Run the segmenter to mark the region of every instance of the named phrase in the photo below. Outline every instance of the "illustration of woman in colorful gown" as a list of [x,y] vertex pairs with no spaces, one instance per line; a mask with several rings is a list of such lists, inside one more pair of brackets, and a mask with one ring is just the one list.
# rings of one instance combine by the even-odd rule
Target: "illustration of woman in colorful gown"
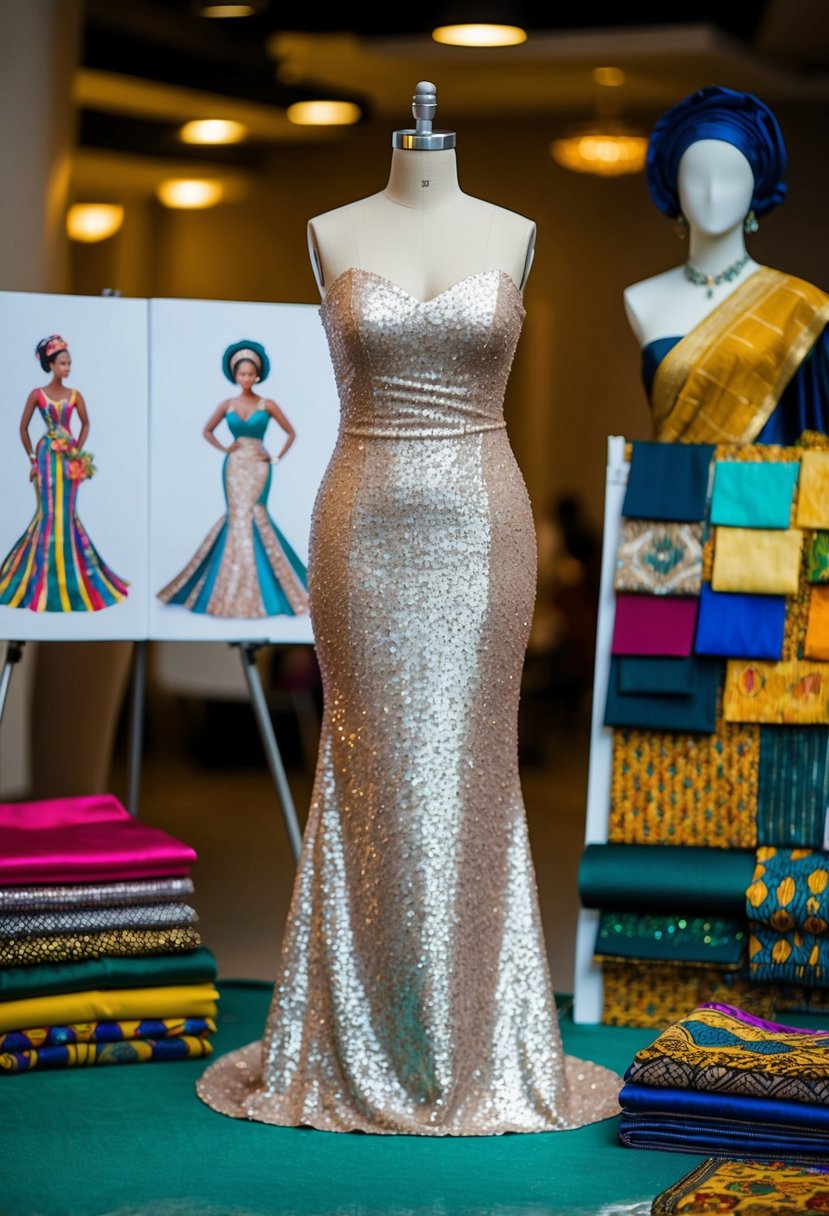
[[[222,473],[227,511],[215,524],[184,569],[156,594],[165,604],[182,605],[195,612],[225,618],[258,618],[276,615],[301,615],[308,611],[306,567],[268,513],[267,506],[273,468],[289,450],[295,439],[294,428],[276,403],[255,393],[252,386],[266,379],[270,369],[268,355],[260,344],[246,339],[228,346],[221,361],[226,377],[241,390],[238,396],[223,401],[211,415],[202,433],[210,444],[226,454]],[[287,436],[278,454],[273,459],[264,446],[263,439],[272,419]],[[223,419],[231,431],[233,442],[225,448],[214,433]]]
[[[40,612],[96,611],[111,606],[127,598],[129,584],[110,569],[96,550],[77,514],[76,503],[80,485],[96,472],[91,454],[83,449],[90,427],[83,394],[63,384],[71,370],[71,357],[66,340],[54,333],[37,344],[35,353],[44,371],[53,375],[46,387],[33,389],[26,400],[20,424],[20,436],[31,465],[30,478],[36,494],[36,510],[28,527],[0,565],[0,605]],[[33,450],[29,430],[35,411],[39,411],[46,429]],[[72,434],[73,413],[77,415],[81,426],[77,437]]]

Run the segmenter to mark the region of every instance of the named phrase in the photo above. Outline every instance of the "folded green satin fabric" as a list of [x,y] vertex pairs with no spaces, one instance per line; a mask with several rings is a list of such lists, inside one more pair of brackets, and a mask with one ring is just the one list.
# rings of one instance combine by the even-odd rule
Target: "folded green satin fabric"
[[579,896],[584,907],[625,911],[674,912],[679,906],[686,913],[703,912],[707,913],[744,915],[747,889],[753,878],[756,860],[755,850],[693,846],[594,843],[586,845],[580,860],[578,878]]
[[76,962],[35,964],[0,968],[0,1001],[92,990],[121,989],[211,983],[217,978],[217,959],[207,947],[201,946],[193,950],[166,955],[124,957],[108,956]]

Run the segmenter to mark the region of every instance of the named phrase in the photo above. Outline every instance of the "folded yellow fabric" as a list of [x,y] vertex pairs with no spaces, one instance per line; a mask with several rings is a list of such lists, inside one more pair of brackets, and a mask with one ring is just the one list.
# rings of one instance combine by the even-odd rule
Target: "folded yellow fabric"
[[175,1016],[215,1018],[219,991],[212,983],[195,985],[174,985],[146,988],[76,992],[0,1002],[0,1032],[39,1026],[64,1025],[77,1022],[175,1017]]
[[722,527],[716,529],[711,585],[714,591],[766,594],[797,594],[803,535],[799,529],[774,530]]
[[829,528],[829,451],[806,450],[802,455],[796,516],[796,521],[799,527],[823,529]]
[[829,661],[829,585],[813,585],[810,590],[808,624],[804,642],[804,658]]
[[740,659],[727,661],[723,700],[724,719],[729,722],[787,724],[829,723],[829,664],[799,660],[776,662]]

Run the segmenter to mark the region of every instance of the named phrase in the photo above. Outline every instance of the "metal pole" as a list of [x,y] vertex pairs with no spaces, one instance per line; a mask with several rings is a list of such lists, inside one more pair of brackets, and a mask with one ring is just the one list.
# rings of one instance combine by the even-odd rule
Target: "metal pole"
[[24,642],[8,642],[5,660],[0,680],[0,723],[2,720],[13,668],[22,658]]
[[128,751],[128,809],[134,817],[138,817],[140,773],[142,758],[146,683],[147,645],[146,641],[135,641],[134,646],[132,667]]
[[252,705],[259,728],[269,767],[275,782],[282,806],[283,816],[295,862],[299,859],[302,842],[302,836],[297,819],[292,797],[274,731],[255,656],[256,646],[250,643],[239,643],[243,669],[248,686]]

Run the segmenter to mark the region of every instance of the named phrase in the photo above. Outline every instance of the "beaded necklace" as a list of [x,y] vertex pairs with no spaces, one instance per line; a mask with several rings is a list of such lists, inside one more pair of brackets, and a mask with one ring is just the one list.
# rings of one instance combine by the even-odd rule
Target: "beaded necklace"
[[707,274],[699,270],[687,260],[684,267],[685,278],[690,282],[707,288],[707,297],[712,298],[714,287],[721,283],[730,281],[736,277],[749,260],[749,255],[746,251],[741,257],[716,275]]

